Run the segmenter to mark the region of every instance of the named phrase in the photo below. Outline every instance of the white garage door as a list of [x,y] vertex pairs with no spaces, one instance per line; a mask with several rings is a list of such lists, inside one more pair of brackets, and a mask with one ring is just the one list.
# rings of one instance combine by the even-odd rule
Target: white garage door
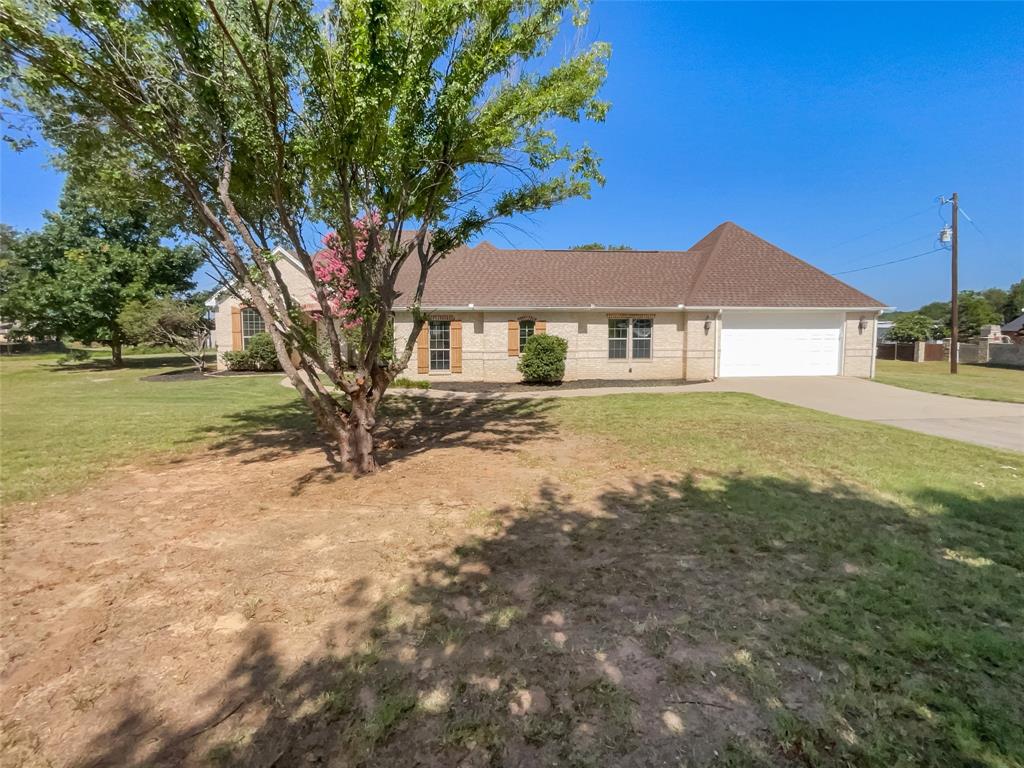
[[787,376],[807,376],[838,375],[842,343],[842,313],[818,312],[724,311],[722,316],[720,377]]

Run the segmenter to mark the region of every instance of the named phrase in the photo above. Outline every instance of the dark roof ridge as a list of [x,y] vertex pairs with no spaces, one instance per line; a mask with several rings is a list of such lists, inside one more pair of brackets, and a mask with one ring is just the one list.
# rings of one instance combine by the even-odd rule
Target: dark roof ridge
[[[691,297],[695,294],[696,290],[701,283],[706,271],[707,265],[720,246],[724,235],[732,228],[740,228],[731,221],[725,221],[712,230],[690,248],[694,251],[706,251],[684,298],[684,303],[689,305]],[[709,241],[705,248],[699,248],[704,241]]]

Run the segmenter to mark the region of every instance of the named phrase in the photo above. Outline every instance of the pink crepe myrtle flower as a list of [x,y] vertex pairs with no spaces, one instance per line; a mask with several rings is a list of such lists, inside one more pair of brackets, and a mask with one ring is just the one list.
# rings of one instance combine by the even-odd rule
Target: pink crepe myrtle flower
[[[366,260],[370,230],[380,225],[380,214],[374,213],[353,222],[355,238],[354,252],[350,252],[348,241],[333,232],[326,234],[322,240],[324,247],[313,256],[313,276],[323,287],[327,295],[327,311],[333,317],[341,321],[344,328],[351,330],[361,325],[361,319],[357,314],[358,289],[352,278],[352,265],[356,262],[362,262]],[[320,315],[315,311],[314,316]]]

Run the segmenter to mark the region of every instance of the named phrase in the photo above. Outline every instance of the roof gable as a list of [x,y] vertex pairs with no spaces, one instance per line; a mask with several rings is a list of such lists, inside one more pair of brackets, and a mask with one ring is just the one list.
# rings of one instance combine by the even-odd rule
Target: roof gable
[[699,241],[692,250],[703,253],[701,267],[686,298],[687,307],[723,307],[734,306],[757,307],[883,307],[881,303],[843,282],[733,223],[725,222]]

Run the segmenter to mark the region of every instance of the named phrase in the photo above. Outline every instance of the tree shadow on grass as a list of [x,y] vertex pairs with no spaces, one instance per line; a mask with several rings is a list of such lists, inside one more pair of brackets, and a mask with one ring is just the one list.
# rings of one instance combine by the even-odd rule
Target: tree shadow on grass
[[[464,446],[483,451],[502,453],[514,451],[527,442],[552,435],[555,428],[548,415],[553,403],[540,400],[490,400],[440,399],[412,396],[391,396],[385,400],[380,410],[375,434],[378,460],[385,468],[429,449]],[[324,463],[295,480],[292,491],[296,495],[311,484],[334,482],[343,471],[336,448],[316,427],[308,408],[301,401],[295,400],[285,404],[248,409],[228,415],[221,429],[222,435],[211,448],[228,456],[240,457],[243,463],[274,461],[311,448],[323,451]]]
[[[161,722],[150,702],[124,702],[120,725],[98,737],[77,765],[178,765],[182,763],[250,766],[819,765],[1010,765],[1024,754],[1024,656],[1018,623],[1024,608],[1014,541],[970,515],[971,501],[947,494],[945,509],[926,517],[848,486],[816,487],[778,477],[648,477],[607,489],[594,499],[578,499],[562,488],[543,484],[529,505],[492,510],[490,532],[419,566],[400,597],[377,603],[369,621],[353,625],[345,607],[367,603],[364,580],[340,599],[332,630],[348,650],[288,666],[274,652],[272,632],[254,627],[235,667],[194,706],[206,715],[177,728]],[[999,517],[1014,518],[1020,536],[1022,498],[991,501]],[[977,559],[950,557],[951,544],[970,547]]]
[[[185,369],[194,368],[194,364],[186,356],[171,353],[163,355],[125,356],[121,366],[114,366],[110,359],[97,358],[84,362],[61,365],[55,361],[43,365],[46,369],[56,373],[62,373],[135,370],[156,370]],[[208,362],[213,362],[215,356],[211,353],[207,358]]]

